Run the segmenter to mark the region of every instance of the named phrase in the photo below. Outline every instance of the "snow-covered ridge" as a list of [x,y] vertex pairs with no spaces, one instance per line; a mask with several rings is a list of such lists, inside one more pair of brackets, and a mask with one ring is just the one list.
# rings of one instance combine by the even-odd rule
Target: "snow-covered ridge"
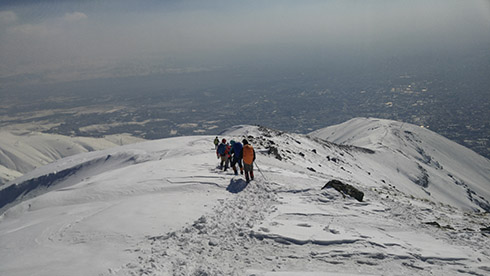
[[414,195],[420,194],[407,191],[413,182],[418,185],[417,189],[428,194],[430,199],[465,208],[471,208],[475,205],[484,210],[490,211],[490,160],[478,154],[473,151],[429,130],[414,125],[388,120],[369,118],[356,118],[339,125],[329,127],[312,132],[310,135],[341,144],[353,145],[372,149],[377,152],[371,162],[362,163],[366,166],[375,166],[393,175],[392,180],[403,181],[395,184],[399,189]]
[[[309,135],[292,134],[256,126],[238,126],[220,134],[220,138],[239,141],[246,137],[255,148],[258,155],[255,170],[256,179],[247,185],[242,176],[218,170],[212,136],[179,137],[135,144],[72,156],[55,162],[26,174],[10,184],[18,188],[29,187],[7,206],[0,218],[0,274],[11,275],[324,275],[453,275],[459,273],[486,275],[490,270],[490,247],[487,242],[488,216],[482,212],[488,199],[489,184],[479,180],[488,178],[488,172],[471,167],[471,157],[456,170],[441,154],[436,156],[420,137],[439,143],[440,136],[409,127],[400,131],[411,138],[401,137],[407,148],[392,148],[359,143],[340,145]],[[365,193],[363,203],[332,189],[321,190],[326,182],[333,179],[352,185]],[[442,182],[449,173],[467,186]],[[380,135],[367,129],[361,137],[370,137],[373,142]],[[428,185],[421,185],[421,178],[419,165],[426,171]]]
[[103,138],[77,137],[71,137],[59,135],[36,132],[12,130],[13,131],[0,131],[0,185],[16,178],[38,167],[45,165],[62,158],[86,152],[100,150],[126,144],[134,143],[143,141],[142,139],[126,135],[117,135],[107,136]]
[[83,178],[99,174],[104,171],[123,168],[130,165],[138,162],[138,154],[133,152],[117,152],[114,156],[110,154],[103,156],[90,158],[80,163],[70,162],[68,166],[58,166],[57,170],[47,173],[45,171],[36,177],[37,171],[25,177],[21,177],[0,191],[0,213],[17,202],[26,200],[35,197],[53,190],[65,189],[83,180]]

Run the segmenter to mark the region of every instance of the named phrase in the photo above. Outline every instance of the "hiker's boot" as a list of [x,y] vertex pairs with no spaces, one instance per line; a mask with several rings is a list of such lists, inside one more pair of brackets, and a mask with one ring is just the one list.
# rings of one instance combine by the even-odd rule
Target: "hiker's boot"
[[250,172],[250,176],[251,180],[254,180],[254,176],[253,172]]

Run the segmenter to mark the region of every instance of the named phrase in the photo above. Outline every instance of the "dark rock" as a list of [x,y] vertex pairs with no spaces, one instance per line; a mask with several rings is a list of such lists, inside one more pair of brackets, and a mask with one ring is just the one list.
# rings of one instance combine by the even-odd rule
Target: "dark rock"
[[423,224],[431,225],[436,227],[441,228],[441,226],[438,222],[432,221],[434,222],[426,222]]
[[452,226],[448,225],[444,226],[441,226],[438,222],[434,221],[430,222],[426,222],[423,224],[431,225],[441,229],[451,230],[455,230]]
[[414,183],[425,188],[427,188],[429,185],[429,176],[427,170],[424,168],[419,164],[417,164],[420,171],[421,171],[421,175],[415,179],[411,179]]
[[315,172],[317,171],[313,168],[309,167],[307,167],[307,169],[313,172]]
[[217,240],[213,239],[208,241],[209,246],[218,246],[219,244],[219,242]]
[[268,154],[271,155],[271,154],[277,159],[281,161],[283,159],[281,155],[280,156],[278,148],[273,146],[269,146],[268,150]]
[[197,220],[196,220],[192,226],[197,229],[200,230],[204,229],[206,226],[206,218],[203,216],[201,217]]
[[448,230],[456,230],[450,225],[445,225],[447,226],[443,226],[442,228]]
[[329,188],[331,187],[344,194],[346,194],[352,197],[361,202],[362,202],[364,194],[362,191],[360,191],[356,188],[348,184],[345,184],[338,180],[331,180],[321,189]]

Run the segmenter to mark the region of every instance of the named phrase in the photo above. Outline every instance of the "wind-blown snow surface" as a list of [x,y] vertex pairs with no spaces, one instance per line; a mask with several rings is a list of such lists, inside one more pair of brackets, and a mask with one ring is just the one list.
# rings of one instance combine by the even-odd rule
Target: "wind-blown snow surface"
[[[486,275],[490,272],[490,247],[487,236],[488,218],[486,213],[464,212],[466,208],[481,208],[464,193],[453,195],[457,200],[441,197],[443,204],[417,195],[428,195],[422,190],[431,188],[432,170],[427,170],[429,186],[425,188],[416,183],[406,181],[407,173],[381,165],[390,163],[382,151],[338,145],[308,136],[283,133],[263,128],[243,126],[229,131],[223,137],[230,139],[248,138],[255,147],[257,154],[256,179],[247,185],[240,176],[218,170],[211,136],[182,137],[148,142],[79,155],[63,159],[25,175],[15,181],[10,191],[1,190],[0,195],[21,190],[14,202],[6,202],[0,221],[0,275],[306,275],[453,275],[457,274]],[[484,201],[486,194],[478,194],[478,186],[488,193],[489,184],[469,177],[479,170],[472,168],[470,161],[463,161],[467,166],[458,168],[459,174],[448,167],[441,168],[455,177],[469,176],[464,184]],[[330,179],[337,179],[356,187],[365,193],[363,203],[332,189],[320,190]],[[420,131],[408,130],[418,137]],[[481,177],[489,177],[483,170]],[[432,139],[440,138],[433,133]]]
[[139,142],[144,140],[128,135],[113,135],[102,138],[78,137],[71,137],[53,134],[48,134],[37,132],[12,130],[8,131],[0,131],[0,185],[16,178],[40,166],[45,165],[59,159],[81,153],[109,148],[121,145]]
[[[339,144],[351,145],[368,148],[377,152],[370,160],[375,162],[362,162],[364,169],[372,168],[373,170],[384,171],[387,178],[398,180],[390,183],[399,189],[415,196],[430,199],[437,202],[442,202],[467,209],[482,209],[490,212],[490,206],[490,160],[476,153],[469,149],[426,129],[414,125],[388,120],[368,118],[356,118],[342,124],[322,129],[311,133],[310,135]],[[394,176],[387,175],[395,172]],[[412,183],[419,184],[414,186]]]

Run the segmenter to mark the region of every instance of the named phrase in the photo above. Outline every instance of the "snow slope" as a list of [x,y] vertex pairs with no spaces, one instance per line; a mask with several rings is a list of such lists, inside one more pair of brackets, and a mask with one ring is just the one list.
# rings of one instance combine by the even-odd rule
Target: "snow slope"
[[22,131],[0,131],[0,185],[14,179],[35,168],[52,162],[61,158],[85,152],[104,149],[120,145],[144,141],[142,139],[126,135],[114,135],[101,138],[77,137],[71,137],[53,134],[47,134],[38,132]]
[[[490,160],[456,143],[429,130],[410,124],[387,120],[368,118],[356,118],[342,124],[326,128],[310,133],[311,136],[317,137],[340,144],[351,145],[368,148],[377,152],[366,165],[378,170],[384,170],[388,173],[396,173],[397,182],[392,182],[397,188],[412,195],[429,199],[438,202],[442,202],[468,209],[482,209],[490,212],[490,187]],[[415,189],[412,183],[416,183]]]
[[[256,179],[248,184],[240,177],[218,170],[212,136],[184,137],[152,141],[83,154],[62,159],[22,176],[0,191],[1,214],[0,221],[0,275],[282,275],[488,275],[490,271],[490,245],[488,241],[488,213],[466,212],[467,207],[474,210],[482,209],[463,192],[440,203],[432,197],[417,197],[428,194],[417,183],[407,181],[406,173],[382,164],[390,164],[389,160],[379,161],[383,149],[339,145],[309,136],[285,133],[260,127],[238,126],[222,134],[224,138],[239,140],[247,137],[257,151]],[[364,192],[364,201],[360,202],[333,189],[320,189],[332,178],[354,186]],[[480,185],[487,192],[489,183],[480,183],[478,178],[464,183],[474,192]],[[443,169],[457,177],[475,173],[469,165],[459,175],[448,167]],[[419,130],[414,128],[413,135],[420,135]],[[403,191],[400,182],[409,185]],[[431,180],[433,171],[426,170]]]

